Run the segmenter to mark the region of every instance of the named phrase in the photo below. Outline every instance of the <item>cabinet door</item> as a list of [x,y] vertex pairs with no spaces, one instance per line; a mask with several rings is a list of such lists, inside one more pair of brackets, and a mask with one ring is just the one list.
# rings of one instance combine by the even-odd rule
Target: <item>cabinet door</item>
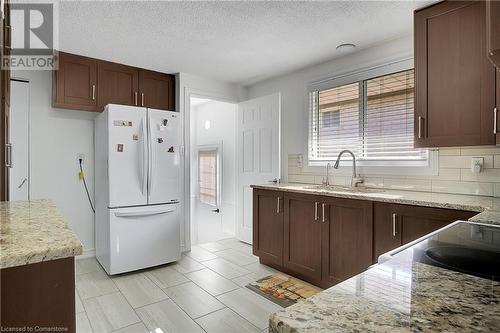
[[401,244],[401,228],[397,214],[394,208],[394,205],[385,203],[374,203],[374,252],[373,261],[377,262],[379,256],[387,252],[400,246]]
[[321,197],[312,195],[307,195],[291,193],[286,193],[284,203],[285,205],[284,210],[285,214],[284,219],[284,267],[289,271],[293,272],[297,277],[315,284],[319,284],[321,280],[321,221],[319,216],[321,203]]
[[373,233],[372,202],[338,198],[329,198],[324,198],[325,208],[322,207],[322,268],[322,286],[327,287],[340,282],[353,276],[367,269],[372,263],[373,251],[372,253]]
[[254,255],[259,256],[264,263],[281,267],[283,263],[283,194],[282,192],[253,189],[253,251]]
[[98,111],[101,112],[107,104],[115,104],[137,106],[139,105],[138,96],[138,84],[139,70],[136,68],[120,64],[102,61],[98,61]]
[[151,108],[174,111],[175,109],[175,77],[172,75],[146,70],[140,70],[139,75],[140,105]]
[[59,66],[58,70],[54,71],[53,87],[54,99],[53,103],[55,108],[65,108],[92,111],[97,111],[96,95],[97,75],[97,60],[67,53],[59,52],[58,55]]
[[495,71],[485,52],[486,44],[485,3],[481,1],[468,1],[464,2],[444,1],[415,13],[414,22],[415,74],[416,78],[415,115],[415,147],[432,147],[486,145],[495,143],[495,137],[493,133],[493,111],[495,103]]
[[449,224],[458,220],[467,220],[478,213],[473,212],[461,211],[454,210],[400,205],[393,205],[393,213],[396,213],[398,219],[400,224],[401,232],[401,240],[402,244],[405,244],[432,232]]
[[500,68],[500,1],[496,0],[486,0],[486,25],[487,47],[488,55],[490,59],[495,65],[496,67]]
[[496,117],[494,124],[494,129],[496,133],[496,142],[497,146],[500,146],[500,67],[498,67],[496,73],[496,105],[495,112],[494,116]]

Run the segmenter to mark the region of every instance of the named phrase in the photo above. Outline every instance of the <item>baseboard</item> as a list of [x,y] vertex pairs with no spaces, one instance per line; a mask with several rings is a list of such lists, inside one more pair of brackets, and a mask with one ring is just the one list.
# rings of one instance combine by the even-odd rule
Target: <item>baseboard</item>
[[82,254],[76,257],[77,260],[80,259],[92,258],[95,257],[95,249],[93,248],[91,249],[85,249]]

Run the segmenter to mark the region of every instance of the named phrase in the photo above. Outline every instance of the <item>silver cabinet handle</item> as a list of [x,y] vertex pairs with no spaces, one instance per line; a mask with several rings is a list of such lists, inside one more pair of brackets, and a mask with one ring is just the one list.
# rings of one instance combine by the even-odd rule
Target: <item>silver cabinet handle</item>
[[418,119],[418,138],[421,139],[422,137],[422,123],[423,117],[419,116]]
[[317,221],[319,217],[318,216],[318,210],[319,202],[315,202],[314,211],[314,221]]
[[493,134],[497,134],[498,132],[498,109],[496,106],[494,109],[494,115],[493,130]]
[[397,215],[398,214],[394,213],[392,215],[392,235],[394,238],[397,234],[396,225]]
[[10,144],[5,144],[6,149],[5,154],[6,154],[5,159],[5,166],[9,168],[11,168],[13,167],[12,162],[12,144],[8,143]]
[[144,106],[144,93],[141,93],[141,106]]
[[92,100],[95,100],[95,95],[96,91],[95,87],[96,88],[95,84],[93,85],[92,86]]
[[279,215],[280,211],[280,199],[281,199],[278,195],[277,200],[277,209],[276,211]]
[[138,106],[138,93],[137,90],[134,94],[134,105]]
[[19,184],[18,189],[22,189],[20,188],[26,183],[27,179],[28,178],[24,178],[20,185]]
[[324,203],[322,203],[322,222],[326,222],[325,212],[325,208],[326,204]]

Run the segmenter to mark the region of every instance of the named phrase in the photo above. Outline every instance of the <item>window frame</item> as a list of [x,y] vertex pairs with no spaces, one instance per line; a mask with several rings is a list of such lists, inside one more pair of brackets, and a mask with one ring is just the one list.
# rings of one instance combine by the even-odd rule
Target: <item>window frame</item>
[[[196,191],[199,201],[204,204],[213,207],[220,208],[222,201],[222,165],[222,141],[221,143],[215,144],[197,145],[196,173],[197,177],[196,185]],[[215,205],[200,201],[200,189],[199,185],[200,179],[199,180],[200,168],[200,152],[204,151],[216,151],[216,180],[217,184],[216,191],[216,201]]]
[[[305,108],[307,111],[307,144],[303,156],[305,162],[303,168],[304,172],[317,172],[319,167],[323,167],[330,163],[335,162],[335,160],[309,160],[309,153],[313,143],[314,138],[311,138],[311,131],[312,123],[310,117],[310,92],[324,90],[363,81],[390,74],[408,70],[414,68],[413,58],[405,58],[390,62],[337,74],[327,76],[317,80],[308,82],[305,88]],[[356,161],[360,173],[366,174],[389,175],[438,175],[438,158],[437,149],[428,149],[428,160],[369,160],[361,159]],[[338,172],[340,175],[352,173],[352,161],[342,159]],[[367,113],[360,112],[360,117]]]

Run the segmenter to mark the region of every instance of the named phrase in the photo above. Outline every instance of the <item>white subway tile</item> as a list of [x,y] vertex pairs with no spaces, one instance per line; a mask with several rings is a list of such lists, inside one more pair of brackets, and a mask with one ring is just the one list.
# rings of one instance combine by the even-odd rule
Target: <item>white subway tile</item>
[[482,155],[500,155],[500,147],[491,146],[483,147],[479,146],[481,147],[463,147],[459,150],[461,150],[461,155],[471,156]]
[[472,173],[470,169],[461,169],[461,180],[464,181],[490,182],[500,182],[500,169],[486,169],[479,173]]
[[494,183],[494,196],[496,197],[500,197],[500,183],[496,183],[495,185]]
[[312,175],[289,175],[288,177],[288,181],[291,183],[303,183],[314,184],[314,178],[316,178]]
[[493,184],[489,183],[466,182],[446,181],[432,181],[432,192],[446,193],[465,194],[480,195],[493,196]]
[[500,155],[495,155],[494,158],[494,168],[500,168]]
[[444,168],[438,170],[438,175],[426,176],[408,176],[405,178],[410,179],[431,180],[452,180],[459,181],[460,179],[460,169],[450,169]]
[[288,174],[291,175],[298,175],[302,174],[302,168],[294,167],[293,166],[289,166],[288,169]]
[[463,169],[470,168],[472,161],[472,157],[482,157],[484,160],[484,168],[493,168],[493,155],[475,155],[473,156],[440,156],[439,161],[439,168],[456,168]]
[[460,155],[460,148],[439,148],[439,156],[457,155]]
[[384,188],[387,189],[399,190],[418,191],[431,191],[431,180],[427,180],[405,179],[394,179],[384,178]]

